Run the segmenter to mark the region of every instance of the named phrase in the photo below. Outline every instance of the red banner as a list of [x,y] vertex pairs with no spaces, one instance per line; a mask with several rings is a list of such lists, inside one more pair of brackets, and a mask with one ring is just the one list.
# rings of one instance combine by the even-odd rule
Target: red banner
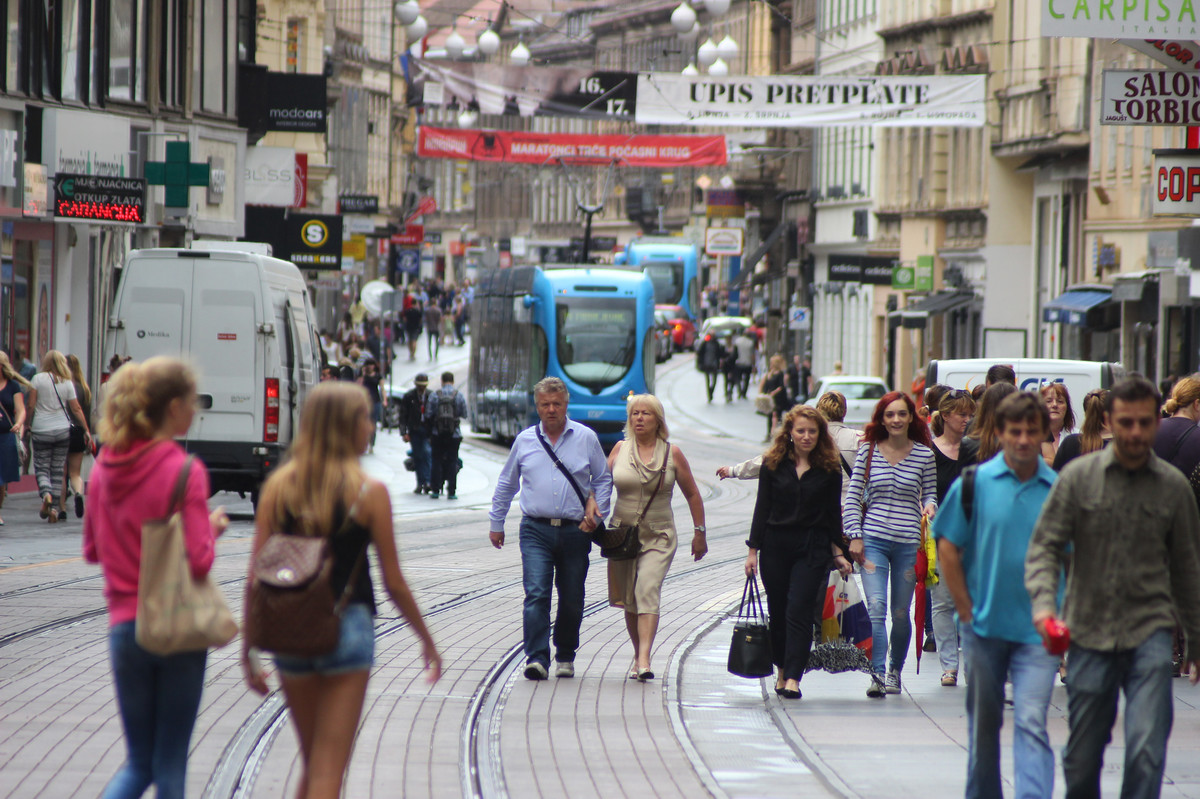
[[680,166],[720,166],[726,164],[726,144],[724,136],[676,135],[600,135],[434,128],[421,126],[418,132],[417,152],[421,157],[533,164],[552,164],[561,158],[571,163],[592,163],[603,166],[615,161],[618,166],[670,168]]

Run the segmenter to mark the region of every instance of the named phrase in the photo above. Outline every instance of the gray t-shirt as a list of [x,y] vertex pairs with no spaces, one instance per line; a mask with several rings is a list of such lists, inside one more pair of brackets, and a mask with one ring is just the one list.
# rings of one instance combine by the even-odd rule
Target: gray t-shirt
[[37,400],[34,410],[34,416],[31,428],[31,433],[44,433],[65,430],[70,427],[69,410],[69,402],[77,398],[73,384],[70,380],[56,381],[49,372],[38,372],[31,380],[32,386],[37,392]]

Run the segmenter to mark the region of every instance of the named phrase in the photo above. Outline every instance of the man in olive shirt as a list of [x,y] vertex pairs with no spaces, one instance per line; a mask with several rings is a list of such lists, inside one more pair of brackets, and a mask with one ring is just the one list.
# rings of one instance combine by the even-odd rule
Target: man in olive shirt
[[1113,434],[1113,446],[1075,460],[1063,470],[1048,497],[1027,551],[1025,582],[1032,601],[1034,625],[1045,639],[1047,621],[1056,617],[1056,592],[1063,564],[1071,561],[1063,614],[1071,635],[1067,676],[1069,736],[1062,760],[1068,797],[1099,797],[1103,752],[1110,739],[1121,690],[1125,695],[1125,756],[1122,798],[1160,796],[1168,738],[1173,721],[1172,640],[1176,611],[1187,635],[1192,684],[1200,677],[1200,516],[1186,479],[1178,470],[1152,453],[1160,416],[1161,398],[1153,385],[1141,378],[1129,378],[1111,389],[1106,402],[1106,421]]

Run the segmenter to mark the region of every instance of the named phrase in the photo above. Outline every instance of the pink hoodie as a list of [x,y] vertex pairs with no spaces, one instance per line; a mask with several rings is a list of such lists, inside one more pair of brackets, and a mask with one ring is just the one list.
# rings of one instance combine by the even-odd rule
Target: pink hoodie
[[[141,545],[141,526],[144,521],[167,518],[171,494],[186,457],[185,450],[175,441],[137,441],[127,452],[115,453],[107,448],[103,449],[90,476],[83,528],[83,556],[87,562],[102,564],[111,626],[136,619]],[[215,535],[208,517],[209,480],[204,465],[197,458],[192,465],[183,502],[185,544],[193,575],[200,578],[209,572],[214,558]]]

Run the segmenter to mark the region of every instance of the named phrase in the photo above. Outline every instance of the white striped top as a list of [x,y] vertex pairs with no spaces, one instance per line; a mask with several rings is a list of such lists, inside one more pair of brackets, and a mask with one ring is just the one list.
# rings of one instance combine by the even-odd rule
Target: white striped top
[[[868,535],[905,543],[917,543],[920,538],[920,519],[923,506],[936,503],[936,464],[932,449],[914,441],[910,454],[893,467],[876,447],[864,445],[858,450],[843,508],[843,524],[846,537],[853,539]],[[870,483],[866,490],[866,513],[863,512],[864,478],[867,459],[872,452]]]

